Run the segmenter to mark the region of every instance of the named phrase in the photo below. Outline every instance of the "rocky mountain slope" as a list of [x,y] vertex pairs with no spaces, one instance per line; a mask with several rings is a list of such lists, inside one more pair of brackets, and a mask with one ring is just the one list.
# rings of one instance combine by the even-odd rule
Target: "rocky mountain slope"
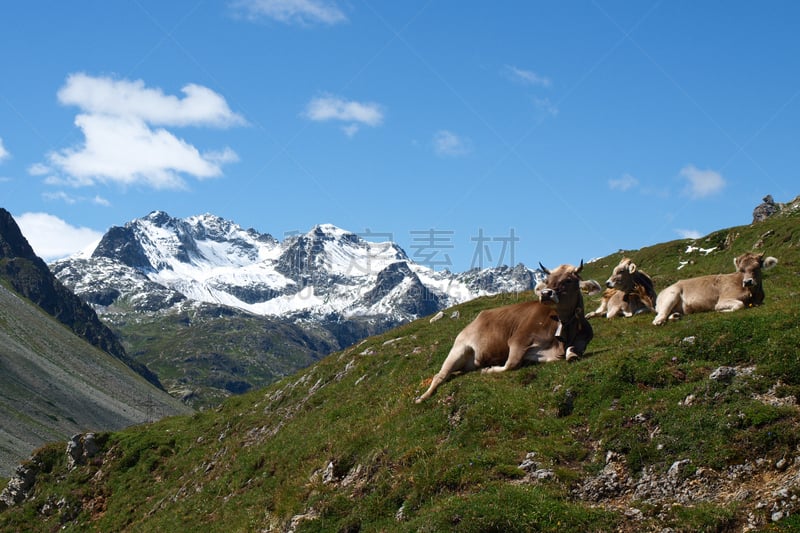
[[0,530],[149,531],[176,529],[214,531],[584,531],[588,532],[741,531],[797,531],[800,527],[800,409],[800,373],[797,363],[800,315],[800,210],[785,210],[759,223],[722,230],[696,240],[681,240],[614,254],[586,265],[584,277],[603,280],[625,254],[651,275],[658,290],[679,278],[732,271],[732,257],[753,249],[779,258],[780,265],[764,274],[765,304],[733,313],[702,313],[654,328],[651,315],[593,322],[595,335],[584,357],[574,362],[534,365],[504,374],[471,373],[452,378],[425,404],[413,402],[440,366],[458,332],[483,309],[532,297],[528,294],[478,299],[455,306],[439,321],[417,320],[338,352],[268,387],[226,400],[218,409],[163,420],[143,428],[98,435],[90,458],[74,464],[67,459],[64,442],[44,447],[10,484],[26,488],[3,493],[20,497],[0,513]]
[[110,329],[99,320],[93,309],[55,278],[44,262],[36,255],[11,215],[7,210],[0,208],[0,279],[8,283],[14,290],[30,300],[46,312],[68,327],[75,333],[100,349],[116,357],[139,373],[157,387],[161,387],[157,377],[144,365],[128,357],[122,345]]
[[45,442],[66,438],[78,432],[111,430],[191,411],[158,388],[159,381],[143,364],[131,361],[115,336],[97,317],[93,310],[79,299],[54,278],[43,261],[36,256],[9,213],[0,208],[0,475],[9,475],[14,467]]
[[0,476],[9,476],[15,467],[46,442],[65,439],[75,434],[90,431],[108,431],[155,420],[168,416],[191,412],[188,408],[148,382],[117,359],[91,345],[20,295],[0,283]]
[[179,219],[158,211],[109,230],[93,250],[49,265],[59,280],[90,304],[123,341],[128,352],[158,373],[168,391],[197,407],[215,405],[223,397],[265,385],[334,351],[396,326],[478,296],[530,290],[542,274],[521,265],[470,271],[460,274],[437,272],[411,261],[402,249],[392,242],[368,242],[357,235],[328,224],[313,227],[308,233],[288,237],[282,241],[209,214]]

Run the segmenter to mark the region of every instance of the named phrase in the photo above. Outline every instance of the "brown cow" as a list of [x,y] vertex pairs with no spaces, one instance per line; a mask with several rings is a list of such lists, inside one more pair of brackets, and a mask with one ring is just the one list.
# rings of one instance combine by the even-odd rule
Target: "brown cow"
[[733,259],[737,272],[727,274],[709,275],[681,280],[664,289],[657,295],[656,316],[652,324],[660,325],[668,320],[674,320],[685,314],[710,311],[731,312],[750,306],[762,304],[764,299],[761,271],[774,267],[778,262],[776,258],[748,252]]
[[612,318],[620,315],[627,317],[646,312],[654,311],[656,299],[656,294],[651,278],[637,267],[630,258],[623,258],[613,271],[606,283],[607,288],[604,292],[598,309],[586,315],[586,319],[605,314],[606,318]]
[[579,274],[584,265],[582,261],[580,266],[562,265],[550,271],[542,266],[542,270],[548,275],[545,281],[538,284],[535,290],[541,301],[530,301],[482,311],[476,318],[459,333],[439,372],[434,376],[428,390],[416,399],[417,404],[430,397],[438,386],[455,372],[466,372],[480,369],[484,372],[501,372],[518,368],[525,362],[547,362],[565,358],[569,360],[583,354],[593,335],[592,328],[584,316],[582,288],[589,286],[600,287],[595,281],[581,281]]

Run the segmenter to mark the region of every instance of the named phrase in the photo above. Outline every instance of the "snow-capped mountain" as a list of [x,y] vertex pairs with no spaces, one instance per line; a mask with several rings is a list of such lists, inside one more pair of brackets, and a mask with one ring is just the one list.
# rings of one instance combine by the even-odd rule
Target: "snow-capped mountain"
[[460,274],[437,272],[411,261],[403,250],[393,242],[368,242],[357,235],[329,224],[316,225],[308,233],[289,237],[282,241],[210,214],[179,219],[157,210],[144,217],[110,229],[92,251],[53,263],[50,268],[62,282],[102,313],[129,310],[153,312],[197,302],[227,306],[266,316],[340,317],[344,319],[374,316],[397,323],[433,313],[445,307],[483,295],[529,290],[541,279],[541,272],[521,266],[473,270]]

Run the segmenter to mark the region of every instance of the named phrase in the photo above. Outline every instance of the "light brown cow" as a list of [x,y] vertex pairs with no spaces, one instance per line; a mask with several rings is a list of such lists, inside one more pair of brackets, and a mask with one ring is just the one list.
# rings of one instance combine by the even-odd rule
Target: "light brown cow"
[[645,312],[653,312],[656,300],[656,294],[651,278],[636,266],[630,258],[623,258],[613,271],[606,283],[607,288],[604,292],[599,307],[594,311],[587,314],[586,318],[604,315],[609,319],[620,315],[628,317]]
[[459,333],[439,372],[433,378],[427,391],[416,399],[417,404],[430,397],[438,386],[454,373],[473,371],[481,368],[483,372],[501,372],[518,368],[525,362],[547,362],[565,358],[569,360],[583,354],[593,335],[592,328],[584,316],[582,288],[591,286],[600,288],[596,281],[581,281],[579,274],[583,266],[583,261],[580,266],[562,265],[550,271],[542,266],[542,270],[547,274],[546,280],[538,284],[535,290],[541,301],[530,301],[482,311],[476,318]]
[[685,314],[710,311],[731,312],[750,306],[762,304],[764,299],[761,271],[774,267],[779,262],[776,258],[748,252],[733,259],[737,272],[727,274],[709,275],[681,280],[664,289],[657,295],[656,316],[652,324],[660,325],[669,320],[674,320]]

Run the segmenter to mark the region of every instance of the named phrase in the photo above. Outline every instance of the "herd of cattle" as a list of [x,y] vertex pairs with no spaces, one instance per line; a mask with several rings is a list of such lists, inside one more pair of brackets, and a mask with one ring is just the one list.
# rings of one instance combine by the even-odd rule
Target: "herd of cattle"
[[687,314],[710,311],[729,312],[764,303],[761,271],[776,266],[777,258],[747,252],[734,259],[735,272],[684,279],[676,282],[656,294],[651,278],[627,258],[622,259],[609,277],[599,307],[594,311],[584,315],[583,293],[596,294],[603,289],[596,281],[580,279],[583,262],[577,267],[566,264],[550,270],[539,264],[547,276],[534,290],[540,301],[529,301],[483,311],[459,333],[439,372],[433,376],[429,388],[416,399],[417,404],[430,397],[438,386],[454,373],[478,370],[488,373],[516,369],[524,363],[570,360],[583,354],[593,336],[593,330],[587,318],[605,315],[607,319],[619,316],[627,317],[646,312],[655,312],[654,326]]

